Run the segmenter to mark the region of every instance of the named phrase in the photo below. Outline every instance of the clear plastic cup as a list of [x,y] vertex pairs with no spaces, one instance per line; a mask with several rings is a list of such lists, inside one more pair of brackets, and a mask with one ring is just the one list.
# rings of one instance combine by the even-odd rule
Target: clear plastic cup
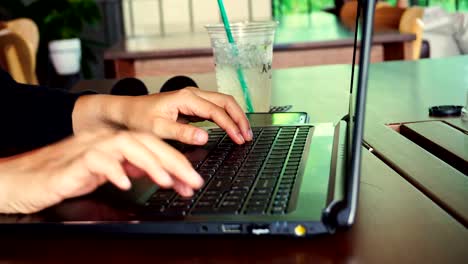
[[235,46],[229,43],[225,29],[223,24],[207,25],[206,28],[210,36],[214,54],[217,83],[219,92],[232,95],[246,112],[247,110],[246,101],[238,75],[238,69],[241,69],[248,88],[253,106],[255,112],[268,112],[271,104],[272,76],[273,45],[277,22],[273,21],[266,21],[264,22],[254,22],[232,23],[231,28],[235,42]]

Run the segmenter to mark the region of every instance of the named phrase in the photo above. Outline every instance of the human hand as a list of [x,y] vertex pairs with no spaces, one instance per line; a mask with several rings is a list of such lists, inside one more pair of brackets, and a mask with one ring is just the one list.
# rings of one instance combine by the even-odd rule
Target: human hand
[[133,177],[149,176],[157,184],[163,188],[174,188],[181,196],[193,196],[193,190],[201,187],[203,183],[202,179],[183,155],[150,133],[106,130],[102,130],[94,133],[88,132],[70,138],[50,146],[19,156],[6,159],[0,159],[0,213],[34,213],[60,202],[66,199],[83,195],[91,192],[108,180],[122,190],[128,190],[131,186],[128,176]]
[[151,132],[162,138],[177,140],[187,144],[202,145],[208,141],[208,135],[203,129],[187,124],[186,116],[211,120],[226,131],[236,144],[242,144],[252,139],[252,132],[247,117],[232,96],[214,92],[203,91],[192,86],[181,90],[150,95],[133,97],[121,96],[97,95],[84,96],[77,101],[73,115],[73,124],[75,133],[102,126],[118,126],[140,131]]

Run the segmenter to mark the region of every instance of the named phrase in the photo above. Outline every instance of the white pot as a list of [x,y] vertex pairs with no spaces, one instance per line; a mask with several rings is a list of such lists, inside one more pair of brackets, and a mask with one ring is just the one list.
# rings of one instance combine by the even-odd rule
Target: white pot
[[81,57],[81,43],[79,38],[72,39],[56,40],[49,42],[49,47],[50,57],[57,73],[61,75],[70,75],[78,73],[80,71]]

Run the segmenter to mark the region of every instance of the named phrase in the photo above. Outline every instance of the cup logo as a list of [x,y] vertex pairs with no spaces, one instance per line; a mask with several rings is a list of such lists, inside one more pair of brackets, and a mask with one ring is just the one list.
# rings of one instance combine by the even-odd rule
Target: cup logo
[[272,64],[270,63],[265,63],[267,64],[263,64],[262,74],[264,73],[268,73],[270,72],[272,68]]

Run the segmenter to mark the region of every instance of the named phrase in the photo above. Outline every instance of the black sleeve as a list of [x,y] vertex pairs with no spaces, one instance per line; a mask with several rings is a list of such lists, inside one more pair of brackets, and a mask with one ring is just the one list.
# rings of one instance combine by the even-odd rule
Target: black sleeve
[[5,72],[0,69],[0,156],[11,155],[44,146],[67,137],[73,133],[72,122],[72,112],[76,101],[79,95],[66,92],[66,91],[38,86],[20,84],[16,82]]

